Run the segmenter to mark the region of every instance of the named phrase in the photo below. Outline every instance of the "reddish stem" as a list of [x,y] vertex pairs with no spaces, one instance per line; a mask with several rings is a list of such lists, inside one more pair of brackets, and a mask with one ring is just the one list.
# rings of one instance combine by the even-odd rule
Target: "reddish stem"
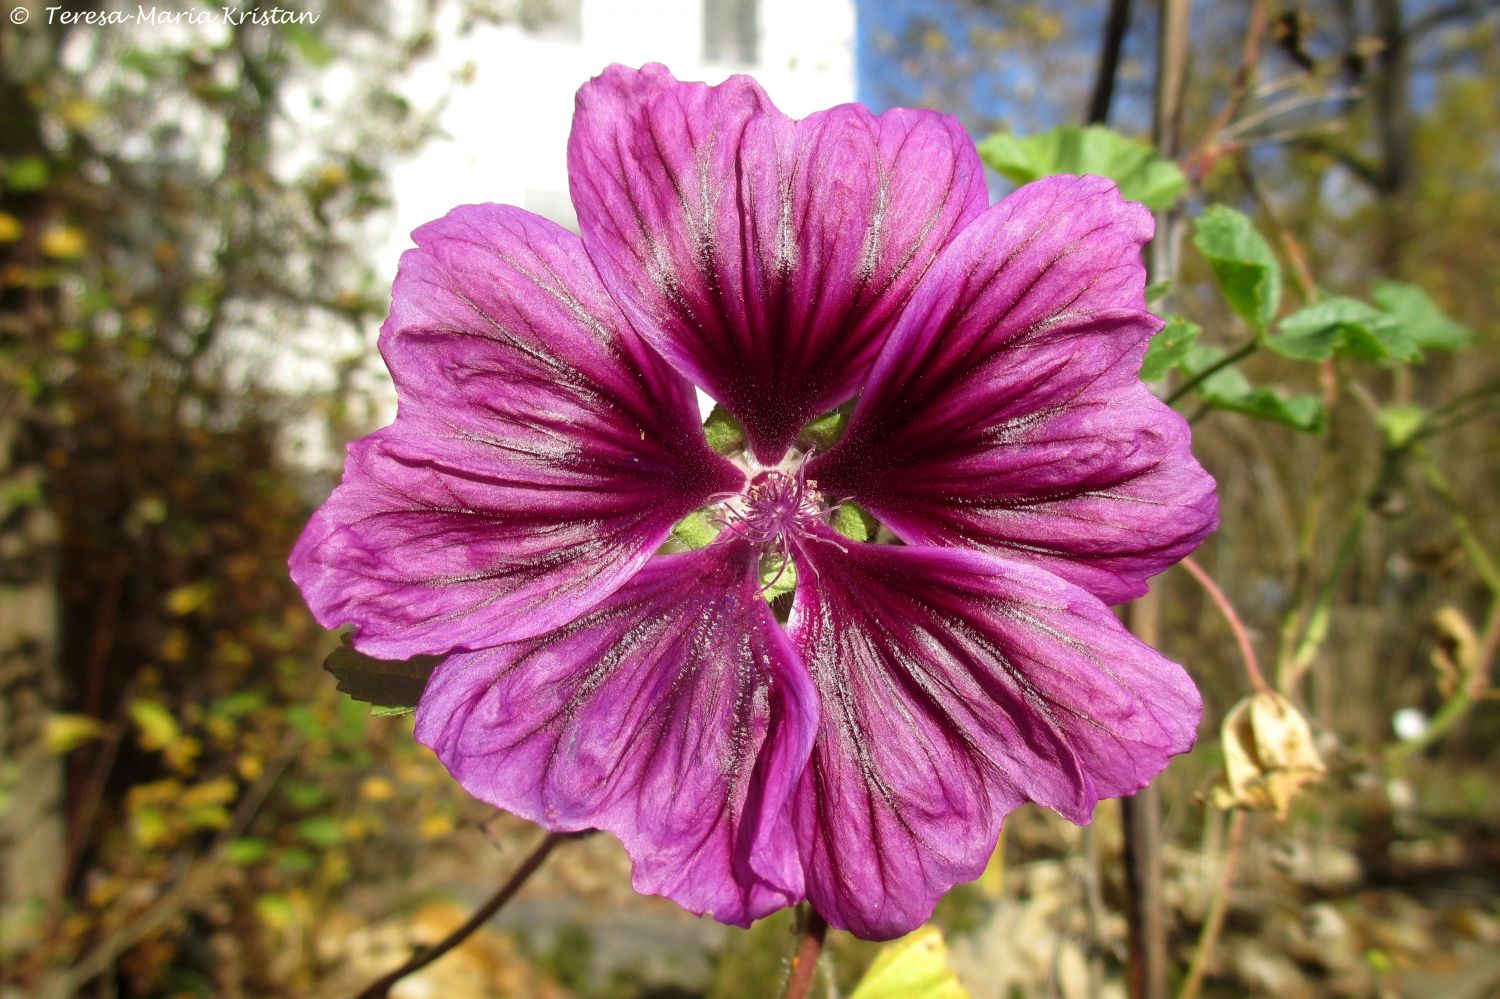
[[798,948],[792,959],[790,973],[783,999],[804,999],[809,994],[828,929],[827,921],[815,910],[808,908],[802,923]]
[[1180,563],[1204,589],[1219,609],[1238,642],[1250,683],[1257,693],[1264,692],[1270,689],[1262,674],[1254,648],[1247,631],[1228,598],[1210,576],[1190,556]]

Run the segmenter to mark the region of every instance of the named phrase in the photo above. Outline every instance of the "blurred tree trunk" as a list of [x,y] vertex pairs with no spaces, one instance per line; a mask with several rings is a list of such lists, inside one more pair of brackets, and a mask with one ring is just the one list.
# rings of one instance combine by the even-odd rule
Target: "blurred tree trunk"
[[[13,371],[0,381],[0,788],[0,926],[16,929],[40,907],[55,902],[63,889],[65,778],[62,757],[50,751],[43,737],[49,719],[65,694],[59,652],[57,521],[46,497],[43,460],[22,379],[34,373],[41,345],[51,336],[57,295],[20,279],[0,284],[0,344]],[[42,264],[40,236],[49,205],[41,192],[6,191],[0,199],[0,210],[23,224],[21,238],[0,245],[0,274],[24,275]],[[0,87],[0,146],[10,158],[39,153],[44,148],[38,121],[21,86],[6,80]]]
[[47,750],[42,733],[61,696],[57,635],[55,521],[44,503],[30,501],[40,487],[41,474],[34,466],[18,465],[13,459],[18,420],[11,419],[0,430],[0,497],[4,518],[0,523],[0,573],[6,591],[0,599],[0,769],[0,893],[0,924],[24,916],[28,907],[55,901],[61,889],[61,868],[64,852],[62,758]]

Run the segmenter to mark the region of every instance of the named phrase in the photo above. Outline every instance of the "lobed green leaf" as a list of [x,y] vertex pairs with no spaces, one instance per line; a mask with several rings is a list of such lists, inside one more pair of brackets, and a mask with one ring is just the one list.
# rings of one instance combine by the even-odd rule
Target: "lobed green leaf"
[[1293,359],[1319,361],[1337,355],[1365,361],[1402,362],[1420,360],[1421,352],[1403,324],[1392,316],[1358,300],[1344,297],[1332,297],[1294,312],[1278,324],[1276,333],[1265,338],[1265,345],[1274,352]]
[[1409,283],[1397,281],[1384,281],[1374,287],[1372,297],[1377,305],[1401,325],[1406,336],[1419,348],[1454,351],[1467,347],[1473,340],[1473,331],[1454,320],[1442,311],[1420,287]]
[[1244,214],[1223,205],[1211,205],[1195,222],[1194,246],[1208,262],[1218,285],[1228,304],[1260,335],[1267,330],[1279,309],[1283,286],[1280,264],[1270,246]]
[[1153,337],[1144,358],[1140,372],[1140,378],[1145,381],[1156,381],[1186,361],[1190,350],[1202,331],[1202,327],[1178,315],[1168,315],[1164,328]]
[[1157,155],[1151,146],[1100,125],[1087,126],[1065,125],[1025,138],[1008,133],[994,133],[977,146],[983,162],[1019,185],[1057,174],[1093,174],[1114,180],[1125,199],[1142,203],[1156,211],[1171,207],[1187,189],[1186,178],[1176,164]]

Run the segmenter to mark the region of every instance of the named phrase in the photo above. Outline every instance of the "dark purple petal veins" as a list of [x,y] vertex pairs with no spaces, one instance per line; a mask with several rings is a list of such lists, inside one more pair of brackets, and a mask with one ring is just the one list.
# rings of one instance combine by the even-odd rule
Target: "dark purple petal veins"
[[741,925],[802,899],[803,881],[787,803],[808,756],[817,723],[817,699],[793,648],[757,591],[758,550],[741,540],[724,540],[700,551],[655,557],[639,574],[585,616],[548,635],[478,653],[453,656],[434,674],[417,710],[416,736],[434,750],[465,788],[481,799],[556,831],[602,828],[617,835],[633,859],[636,890],[668,896],[693,912]]
[[810,901],[832,924],[871,939],[906,934],[925,920],[949,886],[978,877],[994,848],[1003,816],[1025,801],[1040,803],[1076,822],[1087,822],[1098,799],[1133,793],[1194,742],[1202,702],[1186,673],[1131,636],[1097,598],[1030,564],[977,552],[925,547],[880,546],[837,539],[847,552],[825,544],[799,548],[799,585],[789,628],[819,691],[819,734],[792,806]]
[[634,574],[666,538],[673,523],[714,493],[740,487],[744,474],[706,447],[690,387],[637,337],[603,288],[576,236],[541,218],[505,206],[469,206],[416,231],[417,248],[404,254],[380,346],[396,382],[400,409],[394,425],[350,446],[343,483],[315,516],[291,556],[292,572],[319,621],[329,627],[353,622],[360,650],[387,658],[481,648],[542,633],[574,619]]
[[876,117],[859,105],[841,106],[796,122],[777,111],[753,79],[738,76],[717,87],[677,82],[659,65],[637,71],[615,66],[580,90],[569,149],[571,188],[585,245],[628,316],[665,357],[733,412],[744,426],[754,453],[764,464],[776,464],[807,421],[854,396],[905,301],[936,255],[987,203],[983,172],[972,143],[955,120],[932,112],[897,110]]
[[839,445],[813,462],[809,473],[829,497],[853,497],[908,542],[976,548],[1033,562],[1113,603],[1144,594],[1146,581],[1193,550],[1218,523],[1213,481],[1192,457],[1186,421],[1151,396],[1136,377],[1146,344],[1162,323],[1144,310],[1144,274],[1139,249],[1151,237],[1152,219],[1143,207],[1122,201],[1112,183],[1101,178],[1054,177],[1023,187],[972,224],[945,250],[918,288],[883,351]]

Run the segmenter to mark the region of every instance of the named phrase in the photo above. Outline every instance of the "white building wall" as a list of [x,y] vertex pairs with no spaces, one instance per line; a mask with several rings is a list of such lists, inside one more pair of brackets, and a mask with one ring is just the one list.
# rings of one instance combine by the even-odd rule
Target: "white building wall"
[[[411,90],[418,104],[447,101],[440,123],[445,136],[426,145],[417,157],[394,171],[395,221],[375,264],[391,276],[412,229],[459,204],[490,201],[519,205],[571,226],[575,224],[567,194],[566,147],[576,89],[610,63],[664,62],[679,79],[718,82],[736,71],[754,74],[781,108],[796,117],[854,99],[854,0],[759,0],[759,58],[756,65],[707,64],[703,57],[703,0],[581,0],[581,30],[576,38],[560,38],[545,30],[532,35],[517,25],[483,27],[462,38],[455,23],[445,26],[438,51]],[[469,83],[454,84],[454,69],[471,66]]]

